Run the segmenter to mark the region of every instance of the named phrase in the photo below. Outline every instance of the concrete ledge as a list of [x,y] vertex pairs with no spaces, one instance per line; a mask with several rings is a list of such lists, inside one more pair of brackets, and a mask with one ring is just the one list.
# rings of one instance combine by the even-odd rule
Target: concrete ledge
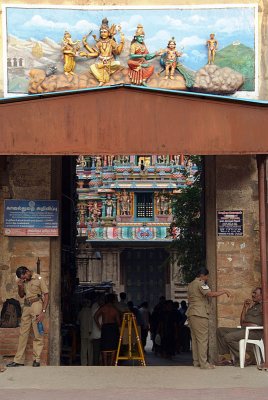
[[[91,391],[98,390],[104,390],[107,394],[111,390],[123,390],[127,389],[132,390],[134,394],[136,390],[140,391],[170,389],[217,389],[240,388],[264,388],[268,389],[268,375],[266,372],[257,370],[256,366],[251,366],[244,369],[233,367],[218,367],[214,370],[202,370],[192,367],[143,367],[139,366],[135,367],[78,367],[43,367],[39,368],[25,367],[11,368],[0,374],[0,380],[1,394],[4,389],[13,389],[66,390],[78,389]],[[201,396],[199,400],[204,399]],[[244,397],[248,399],[253,397]]]

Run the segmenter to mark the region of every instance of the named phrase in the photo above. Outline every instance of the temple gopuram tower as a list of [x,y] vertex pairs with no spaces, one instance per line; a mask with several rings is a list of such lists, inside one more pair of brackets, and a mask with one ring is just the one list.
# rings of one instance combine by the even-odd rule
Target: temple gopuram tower
[[82,156],[78,157],[76,170],[77,176],[78,209],[77,232],[77,271],[79,283],[83,285],[91,285],[107,282],[111,282],[116,292],[125,291],[128,295],[128,299],[138,304],[146,300],[153,306],[161,295],[178,300],[185,298],[185,287],[176,258],[175,250],[170,250],[169,245],[178,233],[179,227],[171,229],[170,225],[173,221],[172,208],[172,195],[180,193],[181,189],[192,183],[197,167],[193,165],[189,157],[181,155],[124,155],[114,156],[110,155]]

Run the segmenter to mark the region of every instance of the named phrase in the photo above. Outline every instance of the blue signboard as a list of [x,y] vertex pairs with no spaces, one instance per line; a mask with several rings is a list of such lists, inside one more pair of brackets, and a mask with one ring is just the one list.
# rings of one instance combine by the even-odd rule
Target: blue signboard
[[5,200],[4,209],[4,235],[9,236],[58,236],[59,232],[58,219],[59,205],[57,200]]

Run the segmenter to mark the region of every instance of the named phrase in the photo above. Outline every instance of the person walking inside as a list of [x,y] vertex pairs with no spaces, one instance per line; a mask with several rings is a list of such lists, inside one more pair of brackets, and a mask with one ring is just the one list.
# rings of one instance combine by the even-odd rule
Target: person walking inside
[[207,284],[209,272],[206,268],[201,268],[198,272],[196,278],[188,285],[188,298],[189,304],[187,312],[192,341],[192,347],[193,365],[202,369],[213,369],[216,367],[210,364],[207,359],[208,347],[209,325],[209,298],[218,297],[225,294],[230,298],[230,294],[228,290],[212,291]]
[[43,278],[39,275],[31,271],[26,266],[22,266],[16,269],[16,275],[18,279],[18,293],[20,298],[24,298],[24,305],[21,320],[19,340],[17,351],[13,362],[7,364],[7,367],[18,367],[24,365],[25,355],[25,351],[31,327],[32,326],[34,334],[33,347],[33,367],[40,367],[40,359],[44,344],[44,336],[39,332],[37,324],[43,322],[48,304],[49,300],[48,288]]

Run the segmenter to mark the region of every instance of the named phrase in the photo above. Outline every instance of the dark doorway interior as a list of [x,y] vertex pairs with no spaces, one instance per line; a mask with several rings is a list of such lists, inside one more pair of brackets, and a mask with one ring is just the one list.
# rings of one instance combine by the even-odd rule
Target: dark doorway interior
[[141,248],[137,249],[133,248],[126,248],[121,254],[120,266],[126,292],[129,300],[133,301],[136,306],[147,300],[151,306],[156,305],[161,295],[165,295],[165,286],[168,281],[169,274],[167,261],[169,256],[167,251],[162,248]]

